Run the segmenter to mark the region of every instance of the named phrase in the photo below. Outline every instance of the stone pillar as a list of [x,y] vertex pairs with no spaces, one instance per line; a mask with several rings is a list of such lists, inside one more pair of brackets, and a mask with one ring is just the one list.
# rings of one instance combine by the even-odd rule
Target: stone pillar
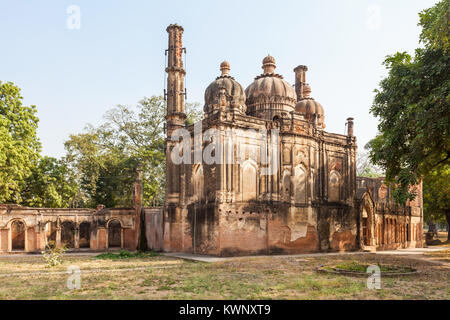
[[56,247],[62,246],[61,245],[61,227],[58,225],[56,229],[56,245],[55,243]]
[[79,249],[79,244],[80,230],[78,226],[76,229],[75,227],[74,243],[74,247],[75,249]]

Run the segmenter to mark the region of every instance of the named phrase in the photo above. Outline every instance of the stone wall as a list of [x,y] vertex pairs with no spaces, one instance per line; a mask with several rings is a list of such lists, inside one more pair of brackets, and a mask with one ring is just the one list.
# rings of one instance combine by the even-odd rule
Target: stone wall
[[384,184],[384,178],[369,178],[357,177],[358,190],[357,195],[360,214],[359,228],[360,230],[360,242],[362,248],[375,248],[379,250],[403,248],[419,248],[423,246],[423,210],[422,183],[414,187],[417,195],[414,201],[408,201],[404,206],[400,206],[395,203],[392,194],[392,188]]
[[105,250],[113,247],[136,250],[136,208],[116,208],[106,209],[101,206],[97,209],[66,209],[32,208],[15,205],[0,205],[0,252],[13,252],[17,251],[30,252],[38,252],[44,249],[47,244],[52,241],[57,245],[66,245],[72,250],[80,250],[84,249],[95,250]]

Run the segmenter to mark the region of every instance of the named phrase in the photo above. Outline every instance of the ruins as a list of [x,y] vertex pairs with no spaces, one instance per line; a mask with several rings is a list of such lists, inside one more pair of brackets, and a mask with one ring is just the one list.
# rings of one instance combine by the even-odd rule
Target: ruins
[[325,251],[364,250],[379,250],[423,246],[423,220],[422,185],[417,185],[417,198],[403,206],[396,205],[392,197],[392,189],[384,184],[382,179],[356,177],[356,160],[357,146],[352,117],[347,119],[347,133],[343,135],[325,131],[325,109],[311,94],[311,86],[306,82],[307,66],[299,65],[294,69],[295,87],[275,72],[276,62],[272,56],[266,56],[262,62],[262,71],[246,89],[232,76],[230,64],[225,61],[220,64],[220,75],[205,89],[204,119],[192,125],[186,125],[183,55],[182,27],[175,24],[168,27],[169,45],[167,51],[167,86],[165,97],[167,102],[166,129],[166,193],[164,207],[142,208],[142,191],[139,171],[133,189],[133,202],[130,208],[65,209],[26,208],[15,205],[0,205],[0,252],[32,252],[42,250],[52,239],[58,245],[63,243],[74,249],[106,250],[114,247],[135,250],[141,228],[145,227],[148,248],[159,251],[184,252],[224,256],[264,254],[286,254]]

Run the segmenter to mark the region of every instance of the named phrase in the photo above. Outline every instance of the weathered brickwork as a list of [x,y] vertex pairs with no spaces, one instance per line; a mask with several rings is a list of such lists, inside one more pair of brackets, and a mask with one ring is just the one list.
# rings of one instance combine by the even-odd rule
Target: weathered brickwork
[[[295,89],[279,75],[275,73],[276,63],[274,57],[268,56],[263,60],[263,72],[245,90],[230,74],[230,64],[225,61],[220,66],[221,74],[205,90],[204,118],[196,125],[184,126],[184,71],[181,55],[183,27],[172,25],[167,28],[169,34],[167,96],[166,180],[167,184],[163,229],[163,250],[168,251],[179,251],[218,255],[281,254],[323,251],[354,250],[374,246],[379,249],[419,245],[422,229],[420,207],[409,206],[416,214],[402,222],[393,206],[382,207],[382,200],[370,198],[367,193],[358,198],[356,193],[358,189],[356,174],[356,139],[353,134],[353,118],[347,120],[347,135],[325,132],[324,108],[311,97],[311,87],[306,81],[306,65],[295,68]],[[374,241],[377,233],[365,216],[362,203],[384,213],[386,240]],[[181,156],[187,155],[191,162],[174,163],[173,153]],[[172,136],[181,128],[186,129],[189,134],[174,140]],[[264,170],[275,165],[276,170],[267,175]],[[378,213],[373,215],[379,229],[381,224]],[[187,142],[181,150],[176,148],[178,141]],[[205,160],[204,153],[211,155],[215,162]],[[407,241],[406,228],[410,228],[411,240]],[[194,157],[200,149],[200,157]],[[385,198],[392,200],[388,192]]]
[[137,223],[141,213],[147,209],[141,207],[142,194],[140,169],[138,170],[136,181],[133,186],[132,206],[128,208],[106,208],[102,205],[98,205],[96,209],[78,208],[57,209],[51,208],[32,208],[15,205],[0,204],[0,252],[41,252],[48,244],[53,243],[58,246],[64,245],[70,250],[86,250],[101,251],[113,248],[135,250],[137,246],[138,233],[139,227]]
[[417,195],[414,201],[406,203],[406,206],[398,206],[394,201],[392,194],[392,188],[385,185],[382,178],[367,178],[357,177],[358,191],[358,200],[359,212],[360,246],[363,248],[375,248],[381,250],[423,246],[423,225],[422,184],[415,187]]

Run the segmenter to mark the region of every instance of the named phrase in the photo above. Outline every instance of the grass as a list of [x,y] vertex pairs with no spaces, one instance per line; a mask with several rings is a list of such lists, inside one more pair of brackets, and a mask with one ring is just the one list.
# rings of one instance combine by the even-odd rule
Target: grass
[[152,251],[148,252],[131,252],[126,250],[122,250],[117,253],[105,253],[95,256],[96,259],[100,259],[119,260],[137,258],[147,258],[157,256],[160,254]]
[[[372,264],[364,263],[360,263],[354,260],[353,261],[339,264],[330,267],[331,269],[338,270],[343,270],[347,271],[356,272],[366,273],[366,272],[368,268]],[[411,267],[407,267],[387,265],[382,265],[378,263],[374,265],[379,266],[381,273],[386,272],[390,273],[394,272],[401,273],[406,273],[415,271],[415,269]]]
[[[64,256],[62,265],[47,269],[41,256],[14,257],[0,258],[0,299],[190,299],[194,300],[205,299],[450,299],[450,292],[448,282],[450,275],[450,267],[439,264],[400,256],[377,255],[373,254],[322,256],[302,258],[294,257],[264,257],[242,258],[227,261],[212,263],[192,262],[156,254],[118,253],[95,256]],[[364,266],[373,264],[388,266],[413,267],[420,270],[420,274],[407,277],[382,278],[382,290],[368,290],[365,277],[358,278],[315,272],[318,265],[347,266]],[[69,290],[66,285],[69,276],[66,272],[67,267],[77,265],[81,271],[81,289]]]

